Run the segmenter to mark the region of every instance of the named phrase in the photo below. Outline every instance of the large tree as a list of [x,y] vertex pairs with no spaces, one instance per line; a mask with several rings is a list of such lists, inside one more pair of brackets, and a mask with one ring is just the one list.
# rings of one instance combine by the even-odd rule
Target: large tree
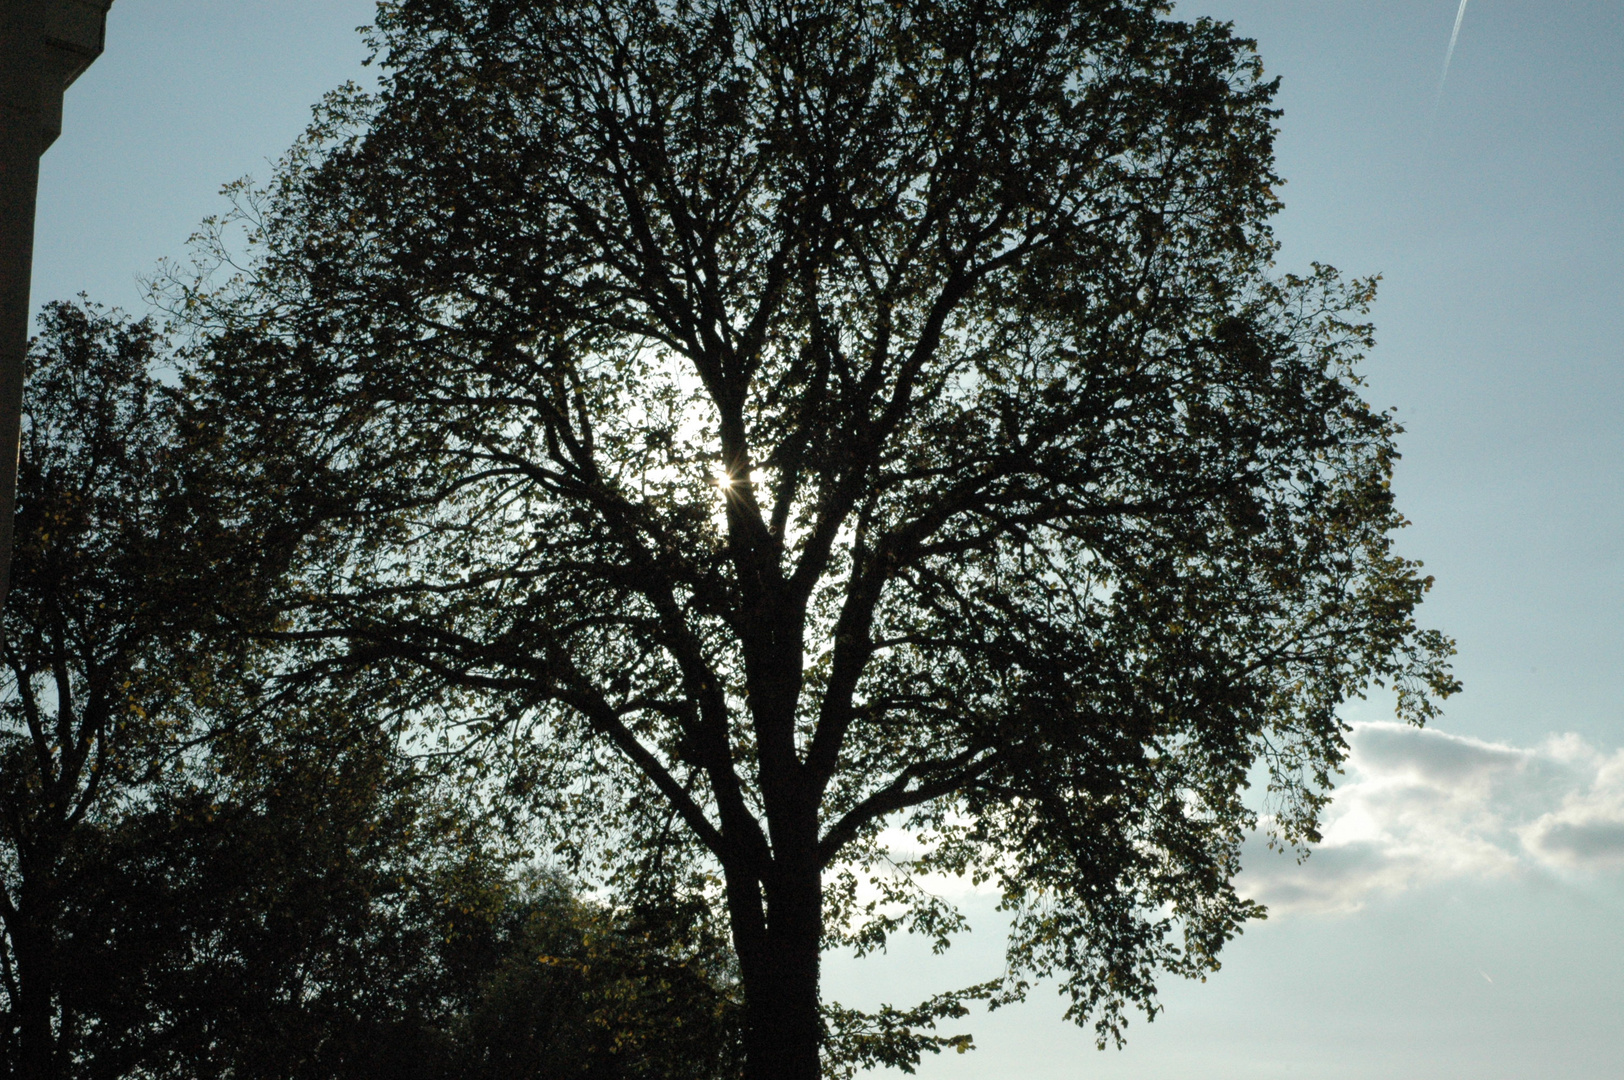
[[[236,221],[247,225],[252,260],[225,286],[181,289],[176,308],[209,332],[201,393],[249,491],[242,513],[279,517],[304,538],[299,582],[285,594],[285,632],[341,671],[367,665],[418,707],[514,749],[515,782],[554,812],[554,848],[612,884],[652,865],[699,888],[717,870],[746,996],[749,1076],[810,1080],[820,1071],[819,952],[836,940],[872,946],[897,926],[948,934],[957,916],[894,872],[881,828],[911,829],[921,851],[908,866],[995,881],[1013,917],[1003,998],[1052,973],[1105,1038],[1119,1032],[1127,1002],[1152,1011],[1158,971],[1199,976],[1257,908],[1232,889],[1241,838],[1259,819],[1242,794],[1260,761],[1269,773],[1274,827],[1287,842],[1307,841],[1345,747],[1337,707],[1374,684],[1396,686],[1400,712],[1419,721],[1450,688],[1447,641],[1412,622],[1428,581],[1391,549],[1396,423],[1358,396],[1366,284],[1272,275],[1274,93],[1249,42],[1150,0],[399,0],[378,9],[379,91],[335,94],[266,190],[239,188]],[[830,1012],[886,1061],[947,1041]],[[895,1021],[952,1013],[951,998]]]

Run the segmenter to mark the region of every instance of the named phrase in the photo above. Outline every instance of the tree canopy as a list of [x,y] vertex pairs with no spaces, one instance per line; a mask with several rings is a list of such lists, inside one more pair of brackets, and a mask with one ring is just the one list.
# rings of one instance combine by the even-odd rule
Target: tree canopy
[[[1243,797],[1254,765],[1270,775],[1272,826],[1286,842],[1307,841],[1345,748],[1337,708],[1376,683],[1396,688],[1400,714],[1420,722],[1451,689],[1447,640],[1413,622],[1429,580],[1392,548],[1396,421],[1359,397],[1370,286],[1317,266],[1305,276],[1274,275],[1274,90],[1248,40],[1142,0],[596,0],[586,3],[401,0],[378,9],[379,91],[334,94],[266,189],[245,188],[210,242],[244,269],[228,282],[176,287],[176,310],[198,327],[199,419],[242,470],[242,515],[285,521],[300,545],[279,615],[310,672],[369,673],[417,714],[506,750],[511,787],[549,813],[549,846],[606,887],[655,872],[726,909],[745,995],[747,1076],[811,1080],[820,1070],[819,950],[843,940],[869,948],[900,927],[946,936],[957,914],[891,871],[881,829],[909,829],[923,851],[910,866],[996,882],[1013,917],[1005,981],[974,992],[1012,1000],[1037,976],[1058,975],[1077,1018],[1119,1036],[1127,1004],[1154,1011],[1157,974],[1201,975],[1257,908],[1233,890],[1241,838],[1260,821]],[[953,1041],[914,1028],[953,1011],[951,994],[868,1045],[893,1064]],[[247,262],[227,233],[247,227]]]

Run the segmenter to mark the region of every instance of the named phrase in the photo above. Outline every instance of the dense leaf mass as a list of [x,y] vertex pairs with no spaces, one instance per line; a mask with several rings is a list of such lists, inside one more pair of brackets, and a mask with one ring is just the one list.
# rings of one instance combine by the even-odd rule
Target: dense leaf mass
[[844,940],[869,948],[900,925],[946,935],[957,917],[896,873],[882,827],[916,834],[910,870],[972,874],[998,883],[1014,918],[1006,999],[1034,975],[1061,974],[1078,1016],[1118,1033],[1127,1001],[1152,1010],[1158,970],[1198,976],[1256,908],[1233,892],[1248,770],[1265,761],[1284,838],[1311,839],[1324,791],[1345,750],[1336,708],[1375,682],[1396,686],[1401,711],[1419,721],[1450,688],[1447,641],[1412,622],[1428,580],[1391,549],[1395,421],[1362,402],[1355,373],[1371,287],[1318,267],[1306,277],[1271,277],[1273,92],[1248,41],[1143,0],[597,0],[591,3],[400,0],[379,9],[380,91],[335,94],[266,190],[239,189],[234,222],[247,226],[252,259],[233,281],[176,293],[202,341],[200,389],[223,444],[263,482],[242,512],[292,516],[306,537],[286,625],[324,663],[387,672],[422,710],[446,709],[476,733],[518,735],[520,784],[552,809],[557,850],[605,880],[656,858],[719,869],[752,1021],[747,1047],[755,1076],[811,1077],[819,945]]

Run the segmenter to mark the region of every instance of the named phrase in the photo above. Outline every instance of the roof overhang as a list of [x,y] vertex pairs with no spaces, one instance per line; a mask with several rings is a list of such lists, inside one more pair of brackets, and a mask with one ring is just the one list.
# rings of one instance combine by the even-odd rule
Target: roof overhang
[[61,130],[64,92],[104,50],[106,14],[113,0],[47,0],[42,13],[39,61],[42,98],[40,105],[41,153],[55,141]]

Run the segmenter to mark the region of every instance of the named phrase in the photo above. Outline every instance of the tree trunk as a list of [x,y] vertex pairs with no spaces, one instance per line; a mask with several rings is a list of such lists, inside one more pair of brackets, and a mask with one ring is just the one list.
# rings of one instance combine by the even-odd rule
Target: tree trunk
[[823,947],[823,887],[810,831],[805,844],[777,846],[773,876],[765,884],[765,912],[762,907],[762,883],[751,882],[745,888],[729,888],[734,937],[744,988],[744,1080],[818,1080],[822,1074],[818,1049],[823,1038],[823,1024],[818,1011],[818,960]]
[[23,925],[12,932],[17,971],[19,999],[14,1005],[18,1033],[17,1058],[12,1064],[11,1076],[28,1080],[54,1080],[58,1075],[58,1056],[53,1024],[53,957],[48,932],[38,933],[25,912],[20,920]]
[[[788,889],[775,890],[779,898],[768,900],[768,926],[754,978],[744,976],[745,1013],[745,1080],[819,1080],[818,1043],[822,1043],[823,1026],[818,1014],[818,954],[822,948],[822,920],[815,914],[822,900],[815,885],[811,896],[782,896]],[[814,914],[807,916],[807,905]],[[806,893],[803,887],[793,892]]]

